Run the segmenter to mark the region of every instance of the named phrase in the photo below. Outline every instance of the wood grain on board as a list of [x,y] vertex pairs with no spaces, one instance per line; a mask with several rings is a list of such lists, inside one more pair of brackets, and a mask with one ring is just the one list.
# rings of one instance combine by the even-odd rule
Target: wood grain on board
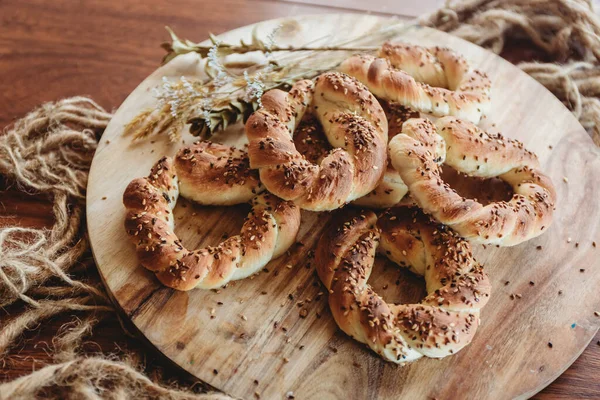
[[[167,39],[163,26],[170,25],[182,36],[196,41],[205,38],[208,32],[218,33],[264,19],[294,15],[334,12],[354,12],[356,1],[340,2],[337,7],[326,6],[327,2],[302,0],[304,4],[263,0],[207,0],[200,2],[189,0],[174,0],[167,3],[159,0],[92,0],[81,2],[66,0],[45,1],[39,0],[5,0],[0,2],[0,72],[2,87],[0,94],[0,129],[42,102],[73,95],[88,94],[109,110],[116,109],[132,90],[157,67],[164,52],[157,44]],[[597,377],[600,364],[600,332],[586,350],[570,368],[536,397],[543,398],[600,398],[600,383]],[[18,347],[0,363],[0,380],[10,380],[39,368],[52,361],[43,344],[50,343],[52,336],[70,316],[59,316],[44,323],[43,330],[27,331]],[[36,227],[48,226],[52,223],[50,203],[45,197],[21,193],[9,182],[0,180],[0,226],[15,224]],[[108,320],[96,327],[88,347],[93,353],[99,346],[106,351],[144,347],[143,343],[124,335],[118,322]],[[416,17],[420,12],[420,4],[428,2],[371,0],[360,4],[371,12],[385,13],[385,9],[401,7],[401,15]],[[532,45],[526,42],[509,43],[503,56],[512,61],[539,57],[540,53],[531,51]],[[155,351],[146,345],[149,363],[165,367],[169,364],[155,357]],[[10,316],[11,309],[0,311],[0,324]],[[175,376],[182,375],[172,368],[168,368]]]
[[[483,322],[472,344],[454,356],[439,360],[424,359],[403,367],[387,363],[339,331],[330,315],[325,294],[314,273],[310,253],[330,215],[304,212],[297,244],[253,278],[237,282],[217,292],[198,290],[180,293],[161,286],[151,273],[138,266],[136,255],[123,230],[124,210],[120,202],[123,191],[130,179],[146,175],[151,165],[163,154],[174,154],[182,143],[170,144],[163,138],[135,143],[122,134],[124,123],[154,101],[148,92],[164,77],[192,76],[198,71],[199,59],[192,54],[177,58],[148,77],[122,105],[109,126],[94,159],[88,189],[88,224],[93,251],[101,274],[111,294],[145,337],[170,359],[200,379],[232,395],[248,399],[257,392],[265,398],[280,398],[290,391],[298,398],[450,398],[458,394],[467,398],[506,398],[531,396],[549,384],[577,358],[598,330],[600,319],[593,314],[600,306],[598,251],[592,245],[592,240],[600,243],[599,226],[600,210],[588,200],[599,196],[600,154],[572,114],[539,84],[501,58],[454,37],[430,29],[415,27],[401,34],[404,40],[431,45],[446,45],[456,49],[491,76],[493,83],[493,110],[483,126],[523,141],[528,148],[535,151],[557,186],[558,204],[554,225],[541,237],[512,248],[475,248],[477,258],[487,266],[494,288],[491,300],[481,314]],[[189,248],[216,244],[224,237],[237,233],[248,207],[199,207],[182,200],[175,212],[178,234]],[[302,43],[326,35],[358,36],[386,23],[384,19],[369,16],[329,15],[262,22],[259,32],[266,34],[279,23],[284,23],[279,43]],[[422,283],[381,259],[371,282],[389,301],[416,302],[422,294]],[[214,139],[240,145],[244,139],[239,127]],[[250,37],[251,26],[223,34],[225,42]]]

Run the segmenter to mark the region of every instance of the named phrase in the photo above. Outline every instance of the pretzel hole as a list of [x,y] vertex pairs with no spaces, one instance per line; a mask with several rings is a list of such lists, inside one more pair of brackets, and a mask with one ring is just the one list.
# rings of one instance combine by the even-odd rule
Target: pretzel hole
[[320,162],[333,148],[327,139],[321,125],[315,116],[307,112],[294,132],[293,140],[297,150],[311,163],[318,165]]
[[239,234],[245,219],[251,208],[250,204],[241,204],[233,206],[203,206],[189,200],[180,197],[174,210],[175,222],[175,232],[182,242],[185,247],[191,250],[203,248],[207,246],[216,246],[225,239]]
[[372,272],[368,282],[379,295],[389,304],[416,304],[421,302],[423,298],[427,296],[425,281],[422,276],[413,273],[407,268],[401,267],[382,256],[376,257]]
[[444,181],[460,195],[465,198],[476,199],[484,206],[493,202],[508,201],[511,199],[514,193],[510,185],[498,178],[491,178],[487,179],[476,177],[471,177],[464,174],[460,173],[448,165],[443,165],[441,176]]

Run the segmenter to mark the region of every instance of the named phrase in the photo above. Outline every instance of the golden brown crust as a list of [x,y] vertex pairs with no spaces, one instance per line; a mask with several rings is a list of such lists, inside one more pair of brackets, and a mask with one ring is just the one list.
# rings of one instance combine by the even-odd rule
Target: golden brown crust
[[258,172],[249,168],[249,161],[247,153],[243,150],[213,142],[201,141],[181,149],[177,154],[174,161],[174,167],[178,177],[180,192],[181,196],[205,205],[230,205],[248,201],[263,189],[259,180]]
[[[388,361],[399,363],[413,361],[423,356],[439,358],[455,353],[471,342],[479,323],[479,312],[487,303],[491,289],[490,283],[482,268],[473,258],[469,244],[450,229],[434,222],[416,208],[401,207],[391,209],[378,219],[373,212],[364,210],[339,211],[333,222],[320,238],[316,252],[317,273],[329,291],[329,302],[332,313],[339,327],[355,339],[366,344]],[[367,283],[377,250],[402,266],[409,267],[415,272],[424,275],[427,285],[428,296],[419,304],[388,305]]]
[[452,115],[477,123],[490,109],[490,96],[491,84],[488,77],[480,71],[471,68],[464,58],[449,49],[440,47],[428,48],[413,45],[385,43],[379,52],[378,58],[368,55],[354,55],[340,65],[339,70],[355,77],[367,86],[378,97],[403,104],[421,112],[442,116]]
[[[180,290],[189,290],[196,287],[213,288],[222,286],[231,280],[242,279],[258,271],[272,259],[282,254],[294,241],[300,225],[300,209],[292,203],[283,201],[268,193],[257,195],[251,199],[252,208],[242,227],[240,235],[233,236],[216,246],[192,251],[185,248],[175,233],[172,212],[179,195],[178,177],[171,159],[164,157],[156,163],[148,177],[134,179],[125,190],[123,200],[126,211],[125,229],[134,244],[141,264],[149,270],[155,272],[158,279],[167,286]],[[187,177],[189,189],[199,196],[200,202],[207,201],[201,197],[209,182],[203,181],[208,173],[199,178],[191,174],[196,167],[189,155],[195,155],[198,163],[209,162],[204,159],[206,148],[223,149],[220,145],[210,146],[206,145],[203,152],[185,151],[180,152],[182,168],[188,165],[193,169]],[[224,180],[214,185],[220,186],[238,185],[242,187],[255,187],[248,183],[250,174],[245,170],[237,170],[239,163],[233,168],[247,181],[243,183],[232,176],[233,183]],[[222,204],[242,203],[248,200],[246,192],[242,190],[220,197]],[[217,160],[215,166],[230,172],[230,166],[238,160]],[[225,154],[237,158],[238,153],[227,150]],[[227,156],[215,156],[216,150],[207,159]],[[206,195],[215,198],[213,192]]]
[[447,148],[446,162],[459,172],[478,177],[498,177],[513,187],[514,195],[510,201],[492,203],[484,206],[475,200],[463,198],[443,181],[435,157],[411,131],[407,130],[390,141],[390,155],[393,165],[409,188],[412,197],[423,210],[441,222],[450,226],[464,237],[475,243],[495,244],[503,246],[512,246],[537,236],[544,232],[551,224],[556,200],[555,189],[550,179],[539,170],[539,163],[535,155],[524,148],[523,143],[497,135],[491,135],[481,130],[471,123],[452,117],[445,117],[437,120],[435,128],[429,123],[428,130],[435,130],[444,138]]
[[[261,180],[269,191],[284,199],[292,201],[302,208],[317,211],[335,209],[371,191],[380,182],[386,164],[387,122],[381,106],[369,91],[355,79],[339,73],[326,73],[317,78],[313,88],[312,81],[298,81],[288,94],[277,89],[269,91],[262,98],[263,107],[255,112],[246,123],[246,131],[249,141],[249,154],[251,167],[259,170]],[[305,112],[309,110],[320,122],[329,142],[334,148],[315,165],[300,153],[293,143],[293,133]]]

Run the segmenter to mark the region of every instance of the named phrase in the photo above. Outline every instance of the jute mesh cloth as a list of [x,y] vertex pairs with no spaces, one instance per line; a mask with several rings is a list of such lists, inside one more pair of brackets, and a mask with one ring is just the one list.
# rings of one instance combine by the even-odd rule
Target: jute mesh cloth
[[[20,339],[26,331],[40,329],[43,321],[58,315],[69,315],[73,319],[57,331],[47,350],[53,362],[30,374],[0,385],[0,399],[29,398],[91,399],[106,398],[224,399],[230,397],[216,393],[206,393],[206,386],[195,382],[169,382],[152,363],[142,361],[150,350],[143,347],[108,354],[81,350],[97,324],[108,319],[116,320],[116,314],[100,282],[90,257],[84,224],[85,190],[90,163],[99,138],[112,116],[90,99],[77,97],[43,105],[9,127],[0,136],[0,176],[24,191],[48,196],[54,217],[51,229],[37,229],[3,225],[0,229],[0,305],[10,314],[0,321],[0,366],[6,367],[12,353],[23,351]],[[501,53],[507,43],[525,40],[538,50],[546,62],[529,62],[518,64],[520,68],[543,84],[563,102],[589,131],[596,144],[600,144],[600,63],[600,23],[588,0],[469,0],[448,3],[445,7],[421,19],[422,24],[432,26]]]

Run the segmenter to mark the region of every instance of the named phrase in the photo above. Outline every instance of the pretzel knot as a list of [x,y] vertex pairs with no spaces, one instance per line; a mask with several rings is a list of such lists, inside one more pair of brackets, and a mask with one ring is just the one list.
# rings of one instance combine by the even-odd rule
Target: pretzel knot
[[[386,168],[387,156],[386,146],[388,130],[386,117],[378,102],[368,89],[354,78],[337,72],[321,74],[314,82],[305,80],[295,83],[289,93],[275,89],[264,94],[262,98],[263,107],[255,112],[246,123],[246,131],[249,141],[250,166],[259,170],[261,181],[270,192],[283,199],[292,201],[302,208],[315,211],[332,210],[368,193],[378,185]],[[305,158],[296,148],[292,139],[294,131],[307,111],[314,113],[322,126],[327,139],[334,148],[317,166]]]
[[[389,145],[392,164],[408,187],[412,197],[421,208],[440,222],[449,226],[465,238],[475,243],[494,244],[505,246],[512,246],[540,235],[549,227],[552,222],[556,198],[555,190],[551,179],[541,172],[536,155],[525,149],[521,142],[495,134],[486,133],[471,123],[452,117],[445,117],[438,120],[435,126],[420,119],[412,119],[403,124],[403,133],[394,137]],[[472,176],[487,178],[497,177],[510,185],[515,192],[510,201],[494,202],[484,206],[476,200],[464,198],[443,181],[434,154],[413,133],[416,125],[431,131],[435,130],[444,138],[446,146],[446,163],[459,172]]]
[[[400,207],[388,210],[380,219],[371,211],[356,211],[340,213],[320,238],[316,253],[317,272],[329,291],[329,303],[331,311],[339,327],[346,333],[360,342],[364,343],[388,361],[402,363],[413,361],[423,356],[439,358],[455,353],[470,343],[478,327],[480,311],[488,301],[491,289],[490,283],[482,268],[473,258],[469,243],[450,229],[434,222],[416,208]],[[428,295],[420,304],[388,304],[367,284],[377,250],[401,266],[409,266],[413,272],[424,276]]]
[[430,48],[404,44],[393,44],[388,42],[383,45],[377,57],[369,55],[355,55],[346,60],[340,65],[339,70],[355,77],[369,88],[377,97],[403,104],[421,112],[428,113],[438,116],[456,116],[476,123],[489,112],[491,105],[490,97],[491,83],[486,74],[471,67],[464,58],[447,48],[434,47]]
[[[141,264],[154,273],[164,285],[180,290],[189,290],[196,287],[207,289],[223,286],[232,280],[243,279],[263,268],[270,260],[283,254],[294,241],[300,225],[300,209],[292,203],[284,201],[270,194],[255,194],[260,190],[257,173],[248,169],[248,157],[243,151],[221,145],[201,142],[181,150],[174,161],[168,157],[161,158],[153,167],[148,177],[134,179],[127,187],[123,196],[123,202],[127,211],[124,228],[134,244]],[[217,204],[226,205],[250,202],[252,209],[246,218],[239,235],[230,237],[216,246],[192,251],[185,248],[175,233],[173,211],[180,193],[184,196],[184,188],[187,196],[203,204]]]

